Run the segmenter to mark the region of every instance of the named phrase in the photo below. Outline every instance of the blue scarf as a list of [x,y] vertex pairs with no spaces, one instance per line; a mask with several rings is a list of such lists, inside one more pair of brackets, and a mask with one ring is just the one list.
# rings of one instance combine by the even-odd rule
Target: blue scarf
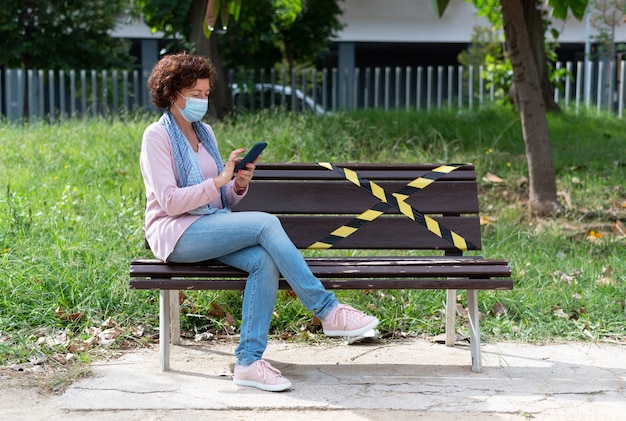
[[[204,181],[199,162],[196,154],[186,138],[176,123],[169,109],[164,112],[159,121],[166,129],[171,141],[173,154],[179,182],[179,187],[186,187],[198,184]],[[194,122],[192,125],[203,146],[211,155],[217,164],[218,174],[222,172],[224,165],[218,150],[216,141],[202,122]],[[221,198],[223,209],[213,207],[207,204],[188,212],[189,214],[198,215],[206,215],[221,211],[229,211],[226,198],[226,191],[224,185],[220,189]]]

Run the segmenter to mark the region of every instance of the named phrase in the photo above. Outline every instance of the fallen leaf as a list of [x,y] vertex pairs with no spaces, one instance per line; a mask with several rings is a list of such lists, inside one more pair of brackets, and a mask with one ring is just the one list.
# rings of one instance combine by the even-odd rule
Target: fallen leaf
[[615,285],[615,281],[613,278],[609,277],[602,277],[597,280],[596,279],[596,284],[601,285]]
[[626,228],[623,223],[619,220],[618,220],[613,224],[612,223],[611,228],[615,235],[622,237],[626,236]]
[[106,328],[106,329],[111,328],[118,327],[118,324],[110,317],[109,317],[102,323],[101,327]]
[[602,233],[591,229],[592,230],[587,231],[587,238],[591,240],[595,240],[603,238],[604,235]]
[[480,225],[486,226],[491,225],[496,222],[496,219],[490,216],[486,215],[481,215],[480,218]]
[[284,294],[287,298],[293,299],[297,299],[298,298],[296,292],[292,290],[286,290],[285,289]]
[[564,201],[566,205],[566,207],[571,208],[572,206],[571,194],[568,192],[564,190],[562,191],[557,192],[557,196],[561,197]]
[[97,336],[98,340],[98,344],[105,347],[109,346],[115,342],[115,341],[120,335],[122,331],[118,326],[117,326],[101,331]]
[[143,336],[145,331],[145,329],[143,325],[138,325],[131,328],[131,333],[133,337],[135,337],[139,338]]
[[233,330],[236,323],[235,319],[232,314],[227,314],[224,319],[223,321],[225,325],[230,326]]
[[75,353],[87,351],[91,346],[96,338],[91,338],[88,340],[73,340],[68,349],[71,353]]
[[75,355],[72,353],[65,354],[61,354],[57,353],[52,358],[56,361],[61,364],[66,364],[73,359]]
[[218,304],[214,302],[211,302],[211,310],[209,311],[209,315],[215,317],[221,318],[225,316],[226,314],[223,308]]
[[567,274],[561,271],[557,270],[552,273],[553,278],[555,282],[560,281],[569,285],[577,279],[580,273],[576,271],[570,274]]
[[194,341],[198,342],[203,341],[207,341],[212,339],[214,335],[210,332],[205,332],[195,335],[194,340]]
[[55,335],[57,336],[52,336],[48,335],[39,337],[36,342],[39,345],[44,345],[50,348],[54,348],[60,345],[63,346],[67,346],[69,343],[69,337],[67,332],[61,332]]
[[500,183],[504,182],[504,180],[493,173],[487,172],[487,173],[484,179],[492,183]]
[[76,321],[82,319],[84,315],[80,313],[75,312],[71,313],[66,312],[63,308],[59,307],[55,310],[55,316],[60,319],[66,321]]
[[469,318],[469,314],[467,309],[464,308],[462,304],[457,304],[456,307],[457,312],[462,318],[467,319]]
[[490,312],[493,317],[506,316],[508,311],[506,306],[502,303],[500,302],[496,302],[492,307],[491,312]]
[[615,285],[615,280],[611,277],[612,271],[612,267],[610,266],[608,267],[603,269],[602,275],[604,275],[602,277],[597,280],[596,279],[596,284],[601,285]]

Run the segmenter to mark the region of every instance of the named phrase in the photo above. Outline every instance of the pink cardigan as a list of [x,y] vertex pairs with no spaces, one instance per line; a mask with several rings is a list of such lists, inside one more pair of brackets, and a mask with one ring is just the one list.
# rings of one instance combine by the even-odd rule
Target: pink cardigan
[[[145,187],[146,200],[145,221],[145,236],[154,255],[165,262],[173,250],[178,240],[187,228],[201,216],[186,213],[208,203],[216,207],[222,207],[219,189],[215,186],[213,178],[218,175],[216,163],[210,154],[200,145],[198,152],[198,158],[205,181],[197,185],[182,188],[177,185],[178,179],[173,156],[170,138],[164,126],[156,121],[146,128],[143,135],[140,159],[140,165]],[[237,195],[234,190],[233,180],[226,187],[226,196],[228,204],[232,206],[239,202],[245,194]],[[214,137],[213,128],[206,126]]]

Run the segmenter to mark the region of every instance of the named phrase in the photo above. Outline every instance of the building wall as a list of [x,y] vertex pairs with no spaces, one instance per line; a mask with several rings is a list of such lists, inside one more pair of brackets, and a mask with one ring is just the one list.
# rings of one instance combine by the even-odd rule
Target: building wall
[[[424,0],[342,0],[340,4],[344,13],[341,19],[347,26],[337,37],[337,42],[362,42],[451,43],[465,43],[470,41],[473,27],[477,25],[489,26],[488,20],[477,16],[473,5],[462,0],[451,0],[442,18],[437,18],[430,1]],[[586,35],[586,22],[571,18],[566,21],[554,20],[554,27],[561,32],[560,43],[584,43]],[[616,31],[616,41],[626,43],[626,24],[622,24]],[[593,27],[589,29],[592,36],[597,33]]]
[[343,11],[342,22],[347,25],[337,38],[337,42],[370,42],[393,43],[397,42],[408,43],[465,43],[470,41],[473,26],[477,25],[488,26],[488,20],[476,16],[475,8],[462,0],[452,0],[443,17],[439,19],[433,9],[430,1],[406,0],[345,0],[340,3]]
[[[344,12],[340,20],[347,25],[338,35],[329,52],[319,65],[326,67],[421,66],[430,65],[457,65],[457,55],[469,46],[474,26],[489,26],[487,19],[477,16],[474,6],[464,0],[452,0],[442,18],[437,17],[429,0],[345,0],[338,2]],[[115,34],[133,41],[133,55],[137,56],[143,71],[149,71],[158,59],[160,49],[165,45],[161,33],[154,33],[141,21],[121,21]],[[560,33],[559,59],[563,61],[584,59],[585,40],[597,34],[596,30],[585,22],[571,18],[566,21],[555,20],[554,26]],[[616,29],[616,41],[626,43],[626,23]]]

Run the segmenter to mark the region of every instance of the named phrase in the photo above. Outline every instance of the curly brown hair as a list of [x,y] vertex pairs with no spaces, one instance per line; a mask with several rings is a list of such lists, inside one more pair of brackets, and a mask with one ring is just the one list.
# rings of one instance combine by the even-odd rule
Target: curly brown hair
[[147,86],[150,92],[151,100],[156,107],[163,109],[169,107],[176,97],[176,93],[193,86],[198,79],[208,79],[211,93],[217,76],[214,65],[205,57],[183,53],[178,53],[164,56],[154,67],[147,81]]

